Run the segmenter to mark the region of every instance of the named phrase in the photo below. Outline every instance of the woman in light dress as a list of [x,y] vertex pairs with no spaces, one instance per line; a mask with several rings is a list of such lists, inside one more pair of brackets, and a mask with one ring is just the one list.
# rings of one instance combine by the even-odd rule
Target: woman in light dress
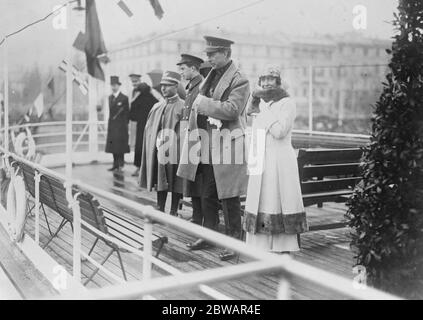
[[287,253],[300,250],[299,235],[308,230],[305,211],[303,204],[299,178],[296,153],[292,146],[291,139],[294,122],[296,115],[296,106],[294,100],[290,98],[282,84],[280,72],[277,67],[268,67],[259,78],[259,88],[253,91],[247,110],[247,115],[253,115],[252,140],[250,147],[249,170],[249,179],[243,227],[246,232],[246,240],[247,244],[277,253]]

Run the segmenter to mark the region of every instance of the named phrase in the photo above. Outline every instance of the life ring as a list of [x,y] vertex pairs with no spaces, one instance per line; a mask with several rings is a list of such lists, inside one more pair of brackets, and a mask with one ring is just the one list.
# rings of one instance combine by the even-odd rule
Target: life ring
[[25,222],[26,222],[26,192],[24,180],[21,176],[13,176],[13,174],[7,191],[7,204],[8,224],[8,228],[10,236],[13,241],[19,242],[23,239]]
[[[35,157],[36,147],[35,142],[29,130],[26,131],[28,132],[20,132],[16,138],[15,140],[14,147],[15,151],[18,155],[27,159],[31,159],[34,155]],[[25,149],[27,149],[27,151],[25,155],[24,149],[24,143],[26,139],[27,141],[27,146]]]

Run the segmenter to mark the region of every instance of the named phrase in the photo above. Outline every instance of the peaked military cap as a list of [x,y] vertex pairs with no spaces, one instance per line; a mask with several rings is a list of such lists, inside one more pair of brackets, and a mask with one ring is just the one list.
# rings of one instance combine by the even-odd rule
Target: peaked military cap
[[222,49],[230,49],[232,44],[234,44],[234,41],[226,39],[210,36],[204,36],[205,41],[206,39],[207,46],[205,50],[205,52],[215,52]]
[[160,84],[170,85],[179,84],[181,80],[181,76],[179,73],[172,71],[165,71],[163,74]]
[[204,63],[204,60],[198,57],[188,54],[181,54],[181,59],[177,64],[177,65],[188,64],[188,63],[197,65],[199,68],[201,64]]
[[132,73],[128,76],[131,77],[141,78],[141,75],[140,74]]

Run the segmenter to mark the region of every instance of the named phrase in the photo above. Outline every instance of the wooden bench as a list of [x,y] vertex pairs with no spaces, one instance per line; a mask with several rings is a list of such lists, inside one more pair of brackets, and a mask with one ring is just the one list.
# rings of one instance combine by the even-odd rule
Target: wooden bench
[[[124,243],[137,249],[143,249],[144,230],[141,226],[127,219],[112,209],[101,205],[97,199],[91,194],[78,189],[74,187],[72,192],[74,195],[79,192],[78,199],[81,215],[81,219],[94,228],[109,236],[116,238]],[[73,230],[73,214],[72,209],[68,207],[68,202],[66,196],[66,190],[64,186],[64,181],[58,179],[54,177],[42,174],[40,180],[40,204],[44,214],[51,236],[44,246],[44,249],[55,238],[68,222]],[[91,255],[98,241],[101,240],[112,249],[100,264],[103,265],[110,257],[116,251],[122,271],[124,279],[127,280],[124,266],[121,257],[120,252],[128,252],[114,243],[110,242],[83,225],[82,228],[92,234],[96,238],[87,255]],[[30,196],[35,197],[35,179],[36,170],[24,163],[15,161],[13,165],[18,166],[25,181],[26,188]],[[62,219],[56,231],[52,233],[44,207],[45,205],[60,215]],[[156,249],[156,257],[158,257],[164,245],[168,240],[166,237],[153,233],[153,245]],[[86,284],[92,279],[99,270],[98,267],[90,276],[85,283]],[[27,209],[32,210],[34,207]]]
[[358,148],[350,149],[300,149],[298,155],[298,165],[304,205],[309,206],[315,204],[322,204],[325,202],[345,202],[346,198],[352,194],[353,188],[360,179],[359,175],[360,171],[359,167],[362,151]]
[[[304,206],[310,206],[316,204],[321,208],[325,202],[332,202],[341,203],[346,201],[352,193],[355,186],[360,179],[360,164],[362,153],[361,149],[357,148],[350,148],[348,149],[300,149],[298,153],[298,166]],[[310,227],[311,231],[338,228],[346,226],[346,222],[337,222],[334,223]]]

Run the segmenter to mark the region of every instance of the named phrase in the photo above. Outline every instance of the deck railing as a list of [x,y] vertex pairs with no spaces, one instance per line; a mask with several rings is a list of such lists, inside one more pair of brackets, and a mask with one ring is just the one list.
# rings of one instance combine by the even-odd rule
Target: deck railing
[[[231,298],[206,285],[226,280],[235,279],[249,275],[255,275],[271,271],[280,271],[282,275],[277,298],[282,299],[289,299],[289,283],[293,277],[303,279],[315,286],[321,287],[337,292],[343,296],[355,299],[399,299],[394,296],[366,286],[360,285],[356,282],[297,261],[288,256],[280,256],[255,249],[238,240],[155,210],[153,207],[144,205],[95,187],[76,179],[69,179],[57,172],[19,156],[0,147],[0,151],[5,157],[9,157],[33,167],[36,171],[35,180],[35,241],[39,244],[40,235],[39,220],[39,181],[40,175],[48,175],[64,181],[69,195],[67,200],[73,212],[73,226],[74,230],[73,247],[73,276],[76,281],[81,282],[81,257],[86,259],[118,283],[114,286],[97,289],[91,289],[84,295],[68,296],[64,298],[87,299],[117,299],[136,298],[175,289],[198,287],[203,292],[216,299],[227,299]],[[163,224],[181,231],[192,236],[200,237],[218,246],[230,249],[252,260],[228,267],[222,267],[210,270],[183,273],[174,267],[165,263],[152,255],[152,232],[154,223]],[[73,186],[113,202],[118,205],[129,209],[127,214],[144,221],[144,237],[143,250],[139,250],[103,233],[81,220],[77,195],[73,198],[71,191]],[[99,236],[129,251],[143,259],[143,276],[142,281],[126,282],[90,257],[81,249],[81,239],[82,227],[87,228]],[[171,275],[152,279],[151,273],[153,264]],[[86,123],[75,122],[79,125],[86,125]],[[11,130],[19,129],[11,127]]]
[[[64,121],[57,121],[53,122],[30,123],[19,125],[9,126],[9,136],[11,140],[11,145],[14,146],[14,140],[18,133],[24,131],[29,132],[30,136],[36,143],[37,150],[45,154],[63,153],[60,150],[65,148],[65,138],[66,134]],[[73,121],[72,125],[73,147],[72,145],[73,152],[77,152],[83,149],[95,154],[103,151],[106,142],[107,130],[107,121],[101,121],[93,122],[85,121]],[[349,141],[347,140],[362,141],[362,145],[368,141],[371,136],[359,134],[340,133],[319,131],[299,130],[293,130],[293,138],[295,143],[296,137],[317,137],[322,140],[326,140],[330,141],[332,139]],[[3,129],[0,129],[1,140],[3,140]],[[23,151],[27,150],[29,146],[24,146]],[[94,126],[96,130],[89,130]]]

